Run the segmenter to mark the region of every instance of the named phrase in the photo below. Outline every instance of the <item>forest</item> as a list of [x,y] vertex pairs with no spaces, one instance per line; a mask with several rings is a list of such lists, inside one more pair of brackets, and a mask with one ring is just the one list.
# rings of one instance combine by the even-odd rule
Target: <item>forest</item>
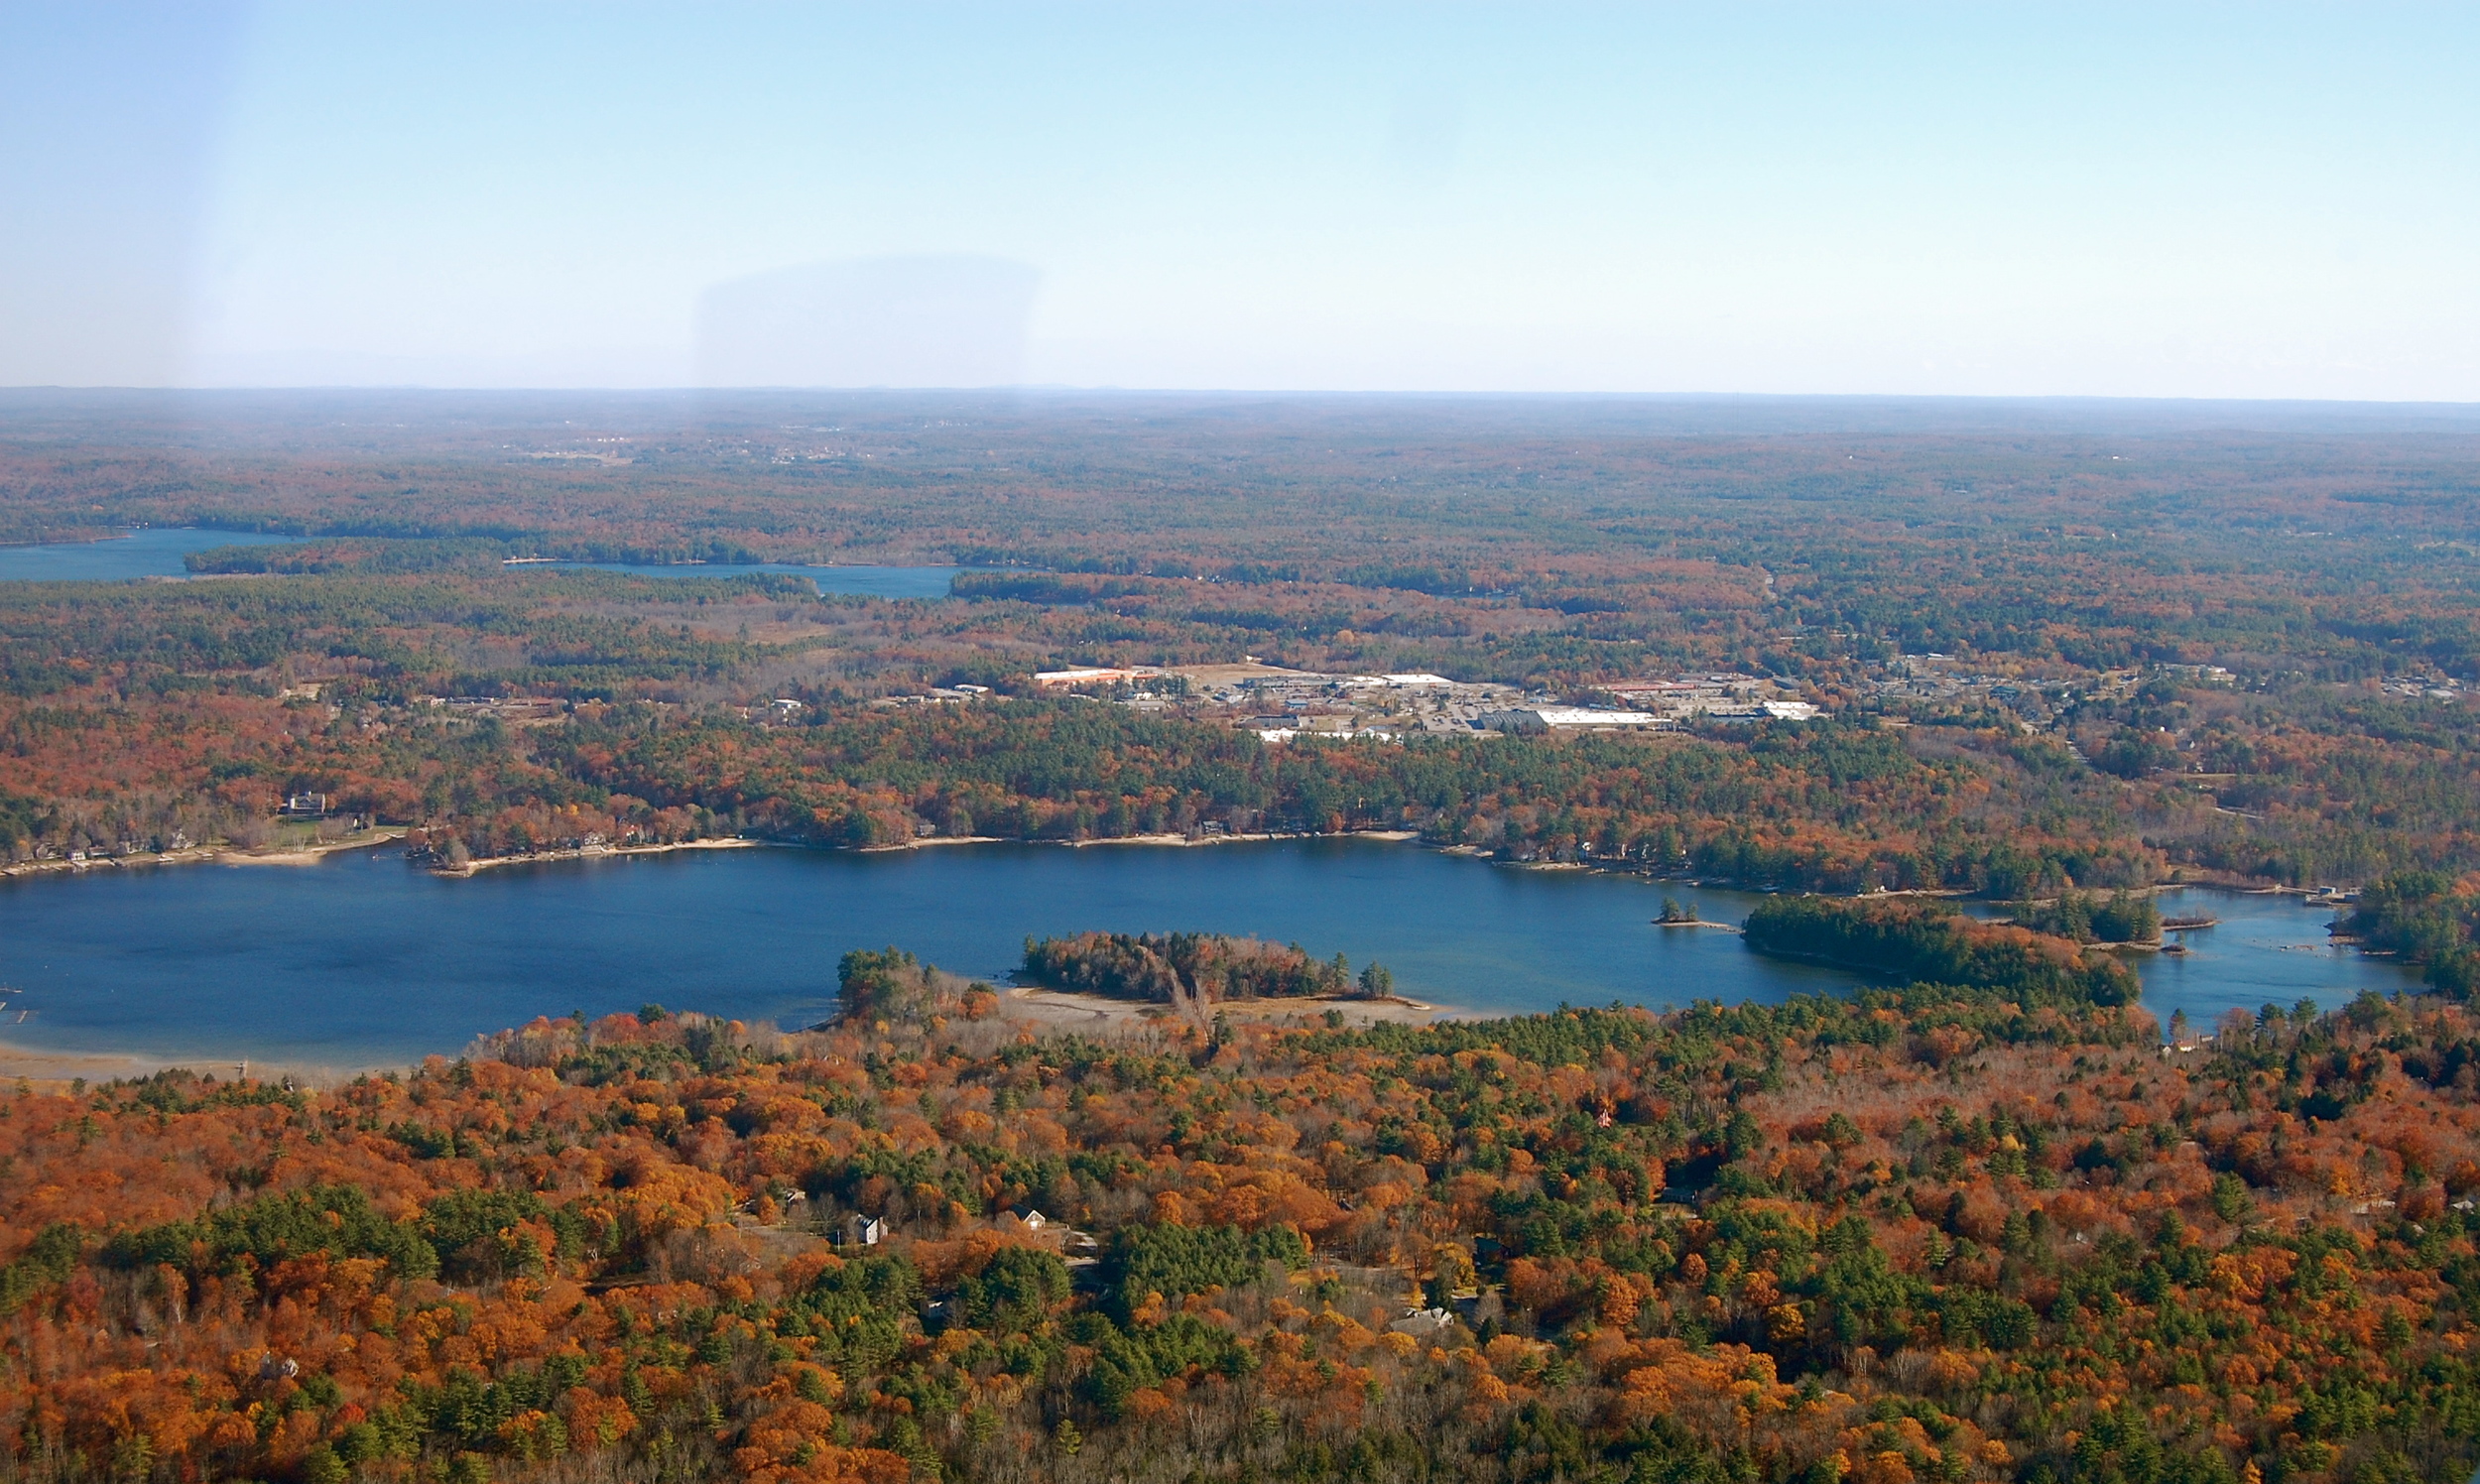
[[[448,858],[739,831],[864,849],[939,834],[1074,838],[1149,832],[1417,829],[1436,844],[1801,889],[1936,888],[2035,901],[2183,878],[2356,887],[2404,871],[2480,869],[2480,714],[2472,703],[2480,430],[2458,415],[2132,405],[1722,403],[755,395],[727,404],[649,397],[10,393],[0,397],[0,538],[95,537],[132,524],[188,523],[304,539],[193,556],[194,580],[137,584],[6,583],[0,601],[0,853],[37,864],[207,844],[293,843],[280,801],[325,794],[355,822],[424,833]],[[1606,684],[1718,668],[1768,677],[1835,718],[1813,738],[1713,729],[1683,736],[1252,749],[1235,712],[1195,699],[1140,719],[1045,711],[1027,678],[1056,666],[1230,663],[1246,655],[1312,672],[1430,672],[1583,703]],[[820,596],[797,575],[685,580],[503,564],[540,556],[651,560],[939,561],[974,565],[941,601]],[[972,707],[888,708],[968,682],[998,697]]]
[[[421,1066],[316,1088],[170,1070],[132,1082],[0,1087],[0,1481],[1242,1480],[1670,1484],[2376,1484],[2468,1477],[2480,1460],[2480,427],[2463,411],[2100,404],[903,395],[0,394],[0,541],[85,540],[166,524],[299,539],[202,551],[161,582],[0,582],[0,870],[399,841],[445,873],[508,857],[746,836],[821,848],[1378,832],[1501,860],[1731,882],[1777,892],[1746,926],[1755,950],[1859,967],[1876,986],[1840,998],[1355,1029],[1338,999],[1386,997],[1386,970],[1209,934],[1059,932],[1025,945],[1028,981],[1141,1000],[1128,1030],[1076,1037],[1020,1025],[999,988],[944,976],[894,944],[843,953],[837,1020],[794,1032],[673,1011],[536,1021]],[[1626,683],[1728,671],[1816,705],[1819,716],[1543,737],[1396,726],[1325,739],[1196,685],[1045,687],[1043,670],[1256,663],[1325,674],[1430,673],[1558,704],[1601,704]],[[2149,888],[2172,880],[2358,889],[2336,936],[2422,966],[2430,994],[2159,1027],[2108,947],[2161,937]],[[534,558],[961,565],[945,598],[825,596],[800,574],[652,575],[509,563]],[[1952,911],[1950,895],[2004,904],[2004,925]]]
[[533,1023],[415,1068],[318,1090],[186,1073],[0,1095],[0,1479],[1173,1480],[1978,1481],[2414,1481],[2467,1476],[2480,1451],[2480,1023],[2457,1001],[2418,997],[2233,1014],[2210,1040],[2173,1045],[2066,940],[1830,904],[1777,925],[1784,942],[1876,940],[1946,977],[1772,1006],[1587,1010],[1428,1027],[1160,1021],[1109,1039],[1030,1032],[996,1013],[999,996],[888,950],[848,954],[843,1016],[799,1034],[664,1010]]
[[1019,977],[1026,982],[1103,996],[1174,1003],[1248,999],[1337,997],[1356,992],[1373,997],[1388,994],[1393,978],[1383,965],[1371,962],[1356,979],[1342,960],[1323,964],[1296,944],[1278,945],[1224,935],[1177,932],[1161,934],[1086,933],[1067,938],[1029,939]]
[[1974,985],[2005,992],[2028,1007],[2078,1001],[2107,1006],[2134,1004],[2141,988],[2133,970],[2105,953],[2087,951],[2073,940],[2017,926],[1978,923],[1937,900],[1856,900],[1775,895],[1760,902],[1742,927],[1749,946],[1759,952],[1840,964],[1898,980]]

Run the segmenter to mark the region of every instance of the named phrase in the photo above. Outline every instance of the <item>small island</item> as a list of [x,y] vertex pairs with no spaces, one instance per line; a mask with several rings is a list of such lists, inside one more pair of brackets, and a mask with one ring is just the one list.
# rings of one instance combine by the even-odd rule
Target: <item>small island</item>
[[1253,938],[1201,933],[1139,934],[1087,932],[1067,937],[1027,939],[1020,978],[1029,985],[1103,998],[1157,1003],[1202,1021],[1207,1007],[1239,1001],[1346,1001],[1429,1009],[1395,995],[1392,972],[1373,960],[1355,976],[1342,953],[1321,962],[1298,944],[1276,945]]

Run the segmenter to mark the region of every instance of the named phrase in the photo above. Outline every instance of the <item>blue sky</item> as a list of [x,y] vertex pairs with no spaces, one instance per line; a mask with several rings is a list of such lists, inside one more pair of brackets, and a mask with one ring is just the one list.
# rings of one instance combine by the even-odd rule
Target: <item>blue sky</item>
[[653,386],[741,381],[1235,388],[2480,399],[2480,7],[1211,7],[239,6],[0,6],[0,383]]

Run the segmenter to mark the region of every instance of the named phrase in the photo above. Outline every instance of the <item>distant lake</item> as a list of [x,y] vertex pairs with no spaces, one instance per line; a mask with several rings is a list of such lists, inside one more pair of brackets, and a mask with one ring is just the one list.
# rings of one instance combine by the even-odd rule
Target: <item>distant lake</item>
[[300,538],[264,534],[183,528],[149,528],[130,532],[122,538],[94,542],[0,547],[0,580],[62,581],[113,581],[187,574],[183,558],[189,554],[227,546],[299,544]]
[[666,578],[722,578],[756,574],[783,574],[806,577],[821,594],[857,595],[887,599],[936,599],[948,597],[954,577],[970,568],[955,566],[809,565],[779,563],[690,563],[669,564],[558,561],[524,564],[510,569],[599,569]]
[[[354,852],[309,867],[198,865],[104,869],[0,882],[0,983],[16,987],[0,1017],[0,1040],[35,1049],[274,1059],[334,1066],[405,1062],[541,1015],[634,1009],[648,1001],[800,1027],[833,1012],[836,958],[851,948],[895,944],[951,971],[998,980],[1020,961],[1024,937],[1092,929],[1241,932],[1390,966],[1404,994],[1479,1014],[1537,1012],[1565,1003],[1675,1006],[1697,999],[1768,1002],[1854,986],[1855,975],[1756,956],[1733,931],[1652,926],[1666,894],[1720,922],[1739,923],[1757,897],[1586,873],[1516,870],[1386,841],[1319,839],[1198,847],[977,845],[871,854],[760,848],[501,867],[462,880],[435,878],[389,852]],[[2287,898],[2182,891],[2164,908],[2220,915],[2187,958],[2142,957],[2147,1003],[2165,1022],[2180,1007],[2203,1030],[2225,1010],[2311,998],[2330,1008],[2369,988],[2388,994],[2415,982],[2401,967],[2325,945],[2326,915]]]
[[[94,542],[0,547],[0,581],[110,581],[188,575],[183,557],[218,547],[301,544],[301,538],[254,533],[178,528],[150,528],[130,532],[121,538]],[[777,563],[694,563],[558,562],[526,563],[510,569],[601,569],[662,578],[723,578],[761,573],[806,577],[820,594],[845,594],[891,599],[936,599],[948,597],[955,576],[971,568],[952,566],[811,565]]]

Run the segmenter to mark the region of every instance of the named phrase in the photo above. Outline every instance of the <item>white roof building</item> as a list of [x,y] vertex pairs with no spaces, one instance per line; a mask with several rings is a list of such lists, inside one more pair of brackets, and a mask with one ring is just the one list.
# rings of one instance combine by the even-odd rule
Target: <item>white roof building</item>
[[1156,667],[1111,668],[1107,667],[1082,667],[1056,671],[1037,672],[1034,677],[1036,683],[1043,686],[1081,684],[1109,680],[1146,679],[1162,675],[1162,671]]
[[1813,703],[1800,701],[1769,700],[1755,703],[1709,708],[1702,713],[1710,720],[1725,722],[1751,722],[1770,719],[1798,722],[1814,719],[1820,712]]
[[1660,725],[1665,719],[1646,712],[1558,706],[1531,706],[1487,712],[1477,718],[1477,724],[1486,729],[1501,731],[1544,731],[1573,729],[1626,728]]

